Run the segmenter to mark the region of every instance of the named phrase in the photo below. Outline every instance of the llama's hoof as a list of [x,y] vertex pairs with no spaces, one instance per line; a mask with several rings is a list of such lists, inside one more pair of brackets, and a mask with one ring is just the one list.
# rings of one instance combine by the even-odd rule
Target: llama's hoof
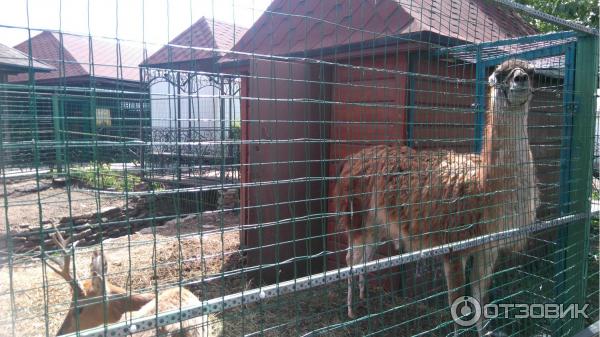
[[348,317],[351,319],[355,319],[355,318],[363,316],[366,312],[366,308],[364,306],[360,305],[356,305],[357,308],[355,309],[348,308]]
[[498,330],[494,331],[490,331],[484,334],[483,336],[488,337],[508,337],[508,336],[505,332]]

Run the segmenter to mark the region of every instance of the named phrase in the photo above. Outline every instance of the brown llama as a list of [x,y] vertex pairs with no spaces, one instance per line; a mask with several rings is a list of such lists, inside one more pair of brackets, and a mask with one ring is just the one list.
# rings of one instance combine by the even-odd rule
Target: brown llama
[[[522,60],[509,60],[498,66],[490,77],[489,103],[482,152],[478,154],[461,154],[450,151],[418,151],[406,146],[391,146],[383,145],[368,147],[349,156],[344,159],[333,193],[339,227],[347,232],[349,245],[346,258],[348,267],[372,260],[378,244],[387,241],[392,241],[396,249],[411,252],[534,223],[539,198],[527,130],[527,116],[532,94],[532,66]],[[489,243],[466,251],[451,252],[443,257],[444,268],[448,289],[448,300],[450,305],[464,292],[466,260],[472,255],[473,263],[471,271],[472,295],[481,305],[485,303],[499,249],[521,250],[526,240],[513,238]],[[355,317],[352,305],[352,276],[348,280],[348,317]],[[365,277],[361,274],[359,278],[360,299],[365,298]],[[481,319],[476,323],[479,334],[485,335],[484,323]]]
[[[52,237],[56,244],[63,249],[63,259],[62,263],[51,257],[47,257],[46,264],[70,284],[72,292],[72,298],[69,310],[57,333],[57,336],[75,332],[107,324],[119,322],[124,313],[133,311],[132,318],[152,317],[159,313],[178,309],[184,307],[201,304],[199,300],[195,295],[185,288],[172,288],[159,292],[157,296],[153,294],[127,294],[126,290],[109,282],[105,277],[107,270],[107,264],[103,254],[96,250],[92,255],[90,267],[90,279],[79,281],[75,275],[71,275],[70,268],[71,248],[68,248],[69,241],[64,239],[58,230]],[[138,337],[163,336],[196,337],[205,336],[203,324],[206,325],[204,317],[198,317],[150,330],[137,332],[131,335]],[[102,300],[105,293],[106,303]],[[48,262],[52,261],[54,265]]]

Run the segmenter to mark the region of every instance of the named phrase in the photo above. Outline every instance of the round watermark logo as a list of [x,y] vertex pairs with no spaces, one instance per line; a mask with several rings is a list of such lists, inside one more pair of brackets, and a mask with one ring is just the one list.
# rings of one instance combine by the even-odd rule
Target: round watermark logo
[[451,310],[451,314],[454,321],[459,325],[464,327],[468,327],[472,326],[480,319],[482,314],[482,310],[479,302],[474,298],[470,296],[464,296],[458,298],[452,303]]
[[470,296],[463,296],[456,299],[451,306],[451,314],[455,323],[463,327],[470,327],[477,323],[480,318],[491,319],[499,318],[522,319],[556,319],[570,318],[572,319],[580,317],[588,318],[586,311],[589,305],[587,303],[582,306],[578,304],[531,303],[533,304],[519,303],[491,303],[487,304],[482,307],[478,300]]

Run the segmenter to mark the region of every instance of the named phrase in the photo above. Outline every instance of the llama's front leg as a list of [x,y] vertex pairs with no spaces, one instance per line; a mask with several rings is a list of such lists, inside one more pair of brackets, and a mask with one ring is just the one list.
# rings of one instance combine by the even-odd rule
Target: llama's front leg
[[[464,275],[464,262],[462,257],[457,255],[444,255],[444,268],[446,280],[447,281],[449,306],[451,307],[455,300],[462,296],[464,293],[465,278]],[[457,324],[455,324],[455,336],[459,328]]]
[[[488,301],[488,291],[491,285],[493,271],[498,255],[498,251],[496,247],[489,247],[473,254],[473,265],[471,270],[472,294],[482,308]],[[486,323],[482,316],[476,323],[479,336],[491,336],[492,334],[486,332]]]

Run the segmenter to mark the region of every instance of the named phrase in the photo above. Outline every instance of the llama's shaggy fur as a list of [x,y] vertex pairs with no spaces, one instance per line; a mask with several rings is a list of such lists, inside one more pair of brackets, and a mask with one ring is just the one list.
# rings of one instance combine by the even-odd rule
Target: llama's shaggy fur
[[[378,243],[388,240],[395,242],[395,248],[410,252],[529,224],[534,221],[539,194],[536,185],[533,160],[529,145],[527,130],[527,114],[531,97],[531,66],[524,61],[512,60],[499,65],[490,78],[490,98],[482,154],[461,154],[450,151],[418,151],[405,146],[375,146],[364,149],[347,157],[342,164],[333,195],[338,215],[338,225],[347,232],[350,246],[347,255],[348,266],[371,260]],[[444,267],[449,291],[448,296],[450,304],[464,292],[464,276],[466,259],[473,255],[472,282],[473,296],[483,304],[490,285],[493,268],[500,248],[521,249],[524,241],[511,239],[503,242],[496,242],[468,251],[455,252],[444,256]],[[352,306],[352,278],[348,280],[348,316],[354,317]],[[359,276],[360,297],[364,298],[364,275]],[[478,327],[480,334],[484,334],[483,322],[479,321]]]

